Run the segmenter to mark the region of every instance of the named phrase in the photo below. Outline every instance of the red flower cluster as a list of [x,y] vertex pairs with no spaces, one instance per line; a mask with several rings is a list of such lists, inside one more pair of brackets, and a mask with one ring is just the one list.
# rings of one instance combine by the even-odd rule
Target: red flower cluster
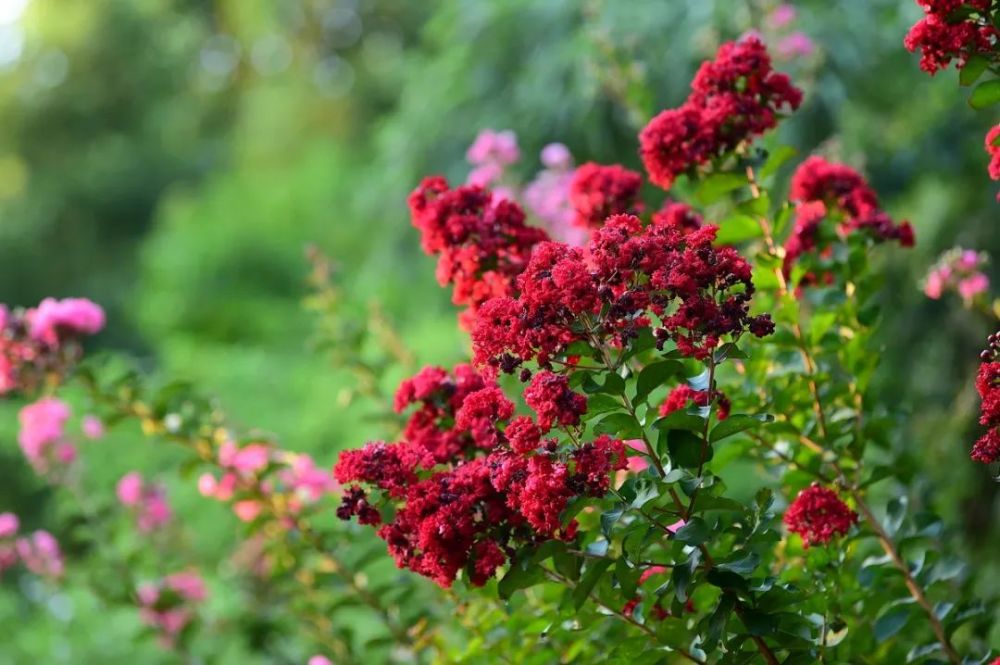
[[[428,577],[447,588],[463,569],[470,583],[482,586],[520,544],[558,537],[571,540],[575,535],[575,521],[564,526],[561,516],[569,501],[578,496],[602,497],[608,490],[612,473],[626,466],[624,443],[605,435],[570,450],[560,452],[555,438],[542,445],[542,434],[557,423],[566,426],[577,423],[586,406],[585,399],[569,390],[565,378],[544,372],[537,373],[525,397],[543,420],[541,426],[525,415],[513,417],[513,406],[496,385],[463,364],[451,375],[439,368],[427,368],[401,385],[396,398],[397,411],[418,404],[407,425],[407,441],[394,444],[374,441],[363,448],[342,453],[333,473],[339,482],[351,483],[336,514],[344,520],[356,515],[363,524],[380,524],[381,517],[375,504],[382,499],[396,505],[393,519],[378,529],[396,563]],[[371,499],[360,483],[377,490],[381,499]]]
[[618,214],[638,214],[642,212],[643,206],[639,198],[642,181],[641,175],[618,165],[607,166],[589,162],[582,165],[576,170],[570,183],[569,200],[575,214],[573,222],[577,226],[588,229],[595,229],[600,227],[608,217]]
[[796,217],[792,233],[785,245],[784,272],[787,277],[798,258],[805,253],[817,250],[822,252],[825,248],[819,247],[819,233],[821,222],[830,217],[840,221],[838,232],[844,236],[855,231],[864,231],[877,242],[895,240],[905,247],[914,246],[913,228],[907,220],[897,225],[879,206],[877,195],[864,178],[855,170],[843,164],[829,162],[819,156],[811,156],[799,166],[791,180],[790,197],[796,204]]
[[453,303],[467,307],[460,317],[463,327],[470,328],[478,307],[489,298],[511,294],[514,278],[521,272],[535,244],[548,238],[543,230],[525,225],[525,212],[515,203],[506,199],[496,199],[489,191],[477,186],[469,185],[451,189],[443,177],[429,177],[408,197],[412,223],[422,233],[421,246],[426,253],[438,256],[437,279],[441,285],[454,284]]
[[543,371],[534,375],[529,385],[524,392],[525,403],[538,415],[538,424],[542,431],[547,432],[556,424],[566,428],[579,425],[581,416],[587,411],[587,402],[584,396],[574,392],[569,388],[567,376]]
[[696,231],[704,226],[704,219],[688,205],[683,203],[666,200],[660,210],[652,215],[652,224],[675,228],[685,234]]
[[916,0],[926,15],[912,27],[904,39],[904,45],[910,52],[921,51],[920,68],[932,75],[941,69],[947,68],[953,59],[957,60],[957,68],[963,68],[970,57],[977,54],[990,55],[1000,36],[1000,32],[990,22],[989,13],[993,0]]
[[989,346],[981,355],[982,362],[976,380],[976,388],[982,400],[979,423],[990,429],[974,444],[971,454],[972,460],[987,464],[1000,461],[1000,403],[1000,361],[997,357],[1000,346],[1000,333],[994,333],[988,337]]
[[[682,384],[672,389],[659,408],[659,415],[663,417],[687,407],[688,403],[691,402],[702,407],[709,405],[709,394],[707,390],[697,390],[686,384]],[[714,394],[718,420],[725,420],[729,415],[731,408],[731,402],[722,392],[715,390]]]
[[814,484],[799,493],[790,506],[783,519],[788,530],[801,536],[806,548],[816,544],[826,544],[836,536],[844,536],[858,520],[857,514],[848,507],[833,490]]
[[690,96],[680,107],[663,111],[649,122],[640,134],[640,153],[651,182],[668,190],[678,175],[703,165],[776,126],[780,111],[784,108],[796,110],[803,96],[786,75],[773,71],[765,45],[755,36],[721,45],[715,60],[703,63],[692,84]]
[[517,283],[520,295],[493,299],[482,306],[472,334],[476,360],[511,373],[522,361],[535,360],[545,368],[574,341],[608,341],[623,345],[642,328],[653,326],[653,315],[660,320],[656,333],[661,349],[666,339],[673,339],[682,354],[705,359],[725,334],[737,337],[748,330],[759,337],[773,332],[773,324],[767,315],[749,316],[749,302],[754,291],[749,264],[732,247],[713,247],[717,227],[706,226],[689,233],[665,215],[643,227],[638,217],[618,214],[594,232],[585,250],[551,242],[538,245]]

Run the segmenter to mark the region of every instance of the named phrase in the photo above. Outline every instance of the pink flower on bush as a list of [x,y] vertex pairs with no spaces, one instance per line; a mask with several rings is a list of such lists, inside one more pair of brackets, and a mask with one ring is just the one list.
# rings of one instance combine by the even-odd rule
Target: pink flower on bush
[[97,417],[93,415],[85,415],[81,423],[81,429],[85,437],[92,440],[100,439],[105,435],[104,426],[101,420]]
[[280,472],[279,477],[289,490],[295,494],[298,499],[310,503],[317,501],[327,494],[337,491],[339,485],[334,478],[331,471],[317,467],[314,461],[308,454],[289,454],[288,468]]
[[805,57],[811,55],[815,50],[815,45],[809,36],[802,32],[794,32],[782,38],[777,44],[776,51],[779,57],[787,59],[798,57]]
[[0,539],[9,538],[15,535],[19,528],[19,518],[14,514],[9,512],[0,513]]
[[786,27],[795,21],[797,13],[794,7],[791,4],[785,3],[778,6],[768,15],[767,19],[769,26],[775,29],[780,29]]
[[466,156],[467,161],[474,165],[495,164],[499,166],[506,166],[517,162],[520,157],[516,134],[512,130],[495,131],[491,129],[486,129],[481,131],[467,151]]
[[71,298],[60,300],[46,298],[35,309],[28,312],[27,317],[30,327],[30,336],[39,341],[52,345],[57,344],[61,335],[91,335],[100,331],[105,325],[105,314],[100,306],[84,298]]
[[70,416],[70,410],[67,404],[54,397],[47,397],[22,408],[19,414],[20,428],[18,439],[21,449],[31,464],[41,473],[47,473],[53,462],[64,465],[74,461],[76,453],[73,444],[64,438],[65,425]]
[[122,477],[117,484],[117,496],[123,505],[133,509],[136,519],[138,529],[142,532],[150,532],[168,523],[172,517],[172,511],[167,501],[164,489],[157,485],[145,483],[140,473],[133,471]]
[[194,618],[195,608],[207,598],[207,590],[203,581],[199,574],[193,571],[184,571],[167,576],[158,582],[142,584],[137,589],[136,595],[140,608],[140,619],[147,625],[157,630],[162,644],[168,648],[173,647],[179,634]]
[[924,292],[930,299],[940,299],[946,292],[954,292],[959,294],[968,307],[978,295],[988,292],[990,284],[988,276],[982,270],[988,264],[989,256],[983,252],[954,248],[941,255],[926,277],[924,285]]
[[307,665],[333,665],[332,661],[326,657],[322,655],[313,655],[308,661]]
[[574,224],[576,213],[570,201],[570,189],[575,173],[572,157],[567,147],[560,143],[552,143],[544,147],[541,153],[541,160],[545,168],[537,173],[534,179],[524,188],[523,199],[528,210],[539,219],[552,236],[556,239],[574,246],[582,246],[589,235],[589,231]]
[[15,546],[17,556],[28,570],[43,577],[56,578],[61,577],[64,571],[64,565],[60,549],[57,541],[51,534],[43,530],[39,530],[28,536],[16,539]]
[[241,448],[231,441],[226,441],[219,448],[218,458],[221,465],[245,475],[253,474],[267,467],[270,461],[271,449],[264,444],[254,443]]

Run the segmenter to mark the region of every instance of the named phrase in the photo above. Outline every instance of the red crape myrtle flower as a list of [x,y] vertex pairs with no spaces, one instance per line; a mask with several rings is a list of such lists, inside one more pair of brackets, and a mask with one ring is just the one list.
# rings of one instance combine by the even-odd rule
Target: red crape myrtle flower
[[938,70],[947,68],[952,60],[956,60],[958,69],[964,67],[971,56],[979,54],[990,55],[1000,36],[1000,32],[989,22],[989,11],[993,0],[916,0],[925,12],[925,17],[913,25],[904,39],[904,45],[910,52],[921,51],[920,68],[933,76]]
[[[503,395],[495,381],[480,374],[467,365],[460,365],[451,373],[436,367],[426,368],[400,385],[395,402],[396,411],[413,410],[401,443],[372,442],[360,449],[343,452],[334,468],[334,477],[346,487],[337,514],[343,520],[356,516],[362,524],[380,525],[378,532],[397,564],[426,576],[447,588],[463,570],[472,585],[483,585],[520,545],[553,538],[574,539],[576,522],[562,523],[562,512],[576,496],[601,497],[608,491],[612,474],[626,465],[624,443],[606,435],[563,452],[554,438],[542,444],[542,428],[529,416],[513,416],[513,404]],[[565,385],[563,377],[539,372],[534,382],[538,393],[528,400],[548,419],[545,430],[557,423],[567,426],[577,421],[587,405]],[[383,524],[379,506],[389,502],[395,508],[392,520]]]
[[717,226],[706,226],[691,232],[676,223],[675,216],[661,216],[645,227],[636,216],[616,215],[594,233],[584,250],[553,242],[539,244],[517,282],[518,296],[496,298],[483,304],[472,333],[476,362],[511,372],[521,363],[533,359],[545,368],[573,342],[600,339],[622,346],[643,328],[654,327],[660,347],[671,338],[683,354],[704,360],[726,334],[735,338],[747,331],[761,337],[773,331],[773,324],[767,315],[750,316],[749,303],[754,291],[750,266],[733,247],[713,247]]
[[[707,406],[709,402],[708,391],[695,389],[685,383],[673,388],[659,408],[659,415],[663,417],[685,408],[690,401],[699,406]],[[728,398],[720,391],[714,391],[717,409],[717,416],[719,420],[725,420],[730,412],[731,404]]]
[[644,206],[639,199],[642,182],[641,174],[616,165],[605,166],[589,162],[582,165],[576,170],[570,183],[569,200],[575,214],[573,222],[576,226],[589,229],[599,228],[609,216],[617,214],[640,214]]
[[820,246],[820,228],[824,220],[831,219],[839,221],[838,232],[842,237],[855,232],[864,232],[877,242],[895,240],[905,247],[912,247],[915,241],[912,226],[906,221],[896,224],[879,206],[877,195],[861,174],[846,165],[827,161],[821,157],[811,156],[798,167],[791,180],[790,197],[796,204],[796,215],[792,233],[785,244],[784,273],[788,276],[799,257],[808,252],[827,250]]
[[437,279],[441,285],[453,284],[453,303],[469,307],[461,316],[463,327],[470,328],[477,308],[489,298],[510,294],[514,278],[522,271],[535,244],[548,238],[543,230],[525,225],[525,214],[517,204],[507,199],[497,199],[488,191],[478,186],[468,185],[452,189],[443,177],[429,177],[408,197],[412,223],[421,233],[421,245],[426,254],[438,256]]
[[702,166],[775,127],[782,109],[796,110],[801,103],[802,95],[786,75],[772,71],[770,58],[763,43],[756,36],[749,36],[739,41],[722,44],[714,61],[704,62],[692,83],[689,98],[678,108],[665,110],[651,120],[640,133],[640,153],[651,182],[668,190],[678,175]]
[[790,506],[783,519],[788,530],[801,536],[806,548],[814,545],[827,543],[837,536],[844,536],[858,520],[857,514],[848,507],[833,490],[814,484],[800,492]]
[[976,388],[981,398],[981,413],[979,422],[990,429],[974,445],[970,457],[975,461],[988,464],[1000,461],[1000,390],[1000,361],[997,356],[1000,348],[1000,333],[994,333],[988,337],[989,347],[981,353],[982,362],[976,380]]
[[584,396],[573,391],[569,388],[567,376],[543,371],[535,374],[524,393],[525,402],[538,416],[538,426],[547,433],[555,424],[565,427],[577,426],[580,422],[580,417],[587,411],[587,402]]

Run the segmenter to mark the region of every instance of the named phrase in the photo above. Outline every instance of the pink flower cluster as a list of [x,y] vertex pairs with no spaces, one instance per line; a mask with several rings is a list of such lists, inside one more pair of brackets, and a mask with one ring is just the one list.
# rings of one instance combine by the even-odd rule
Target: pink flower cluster
[[[796,205],[796,215],[792,233],[786,242],[783,270],[787,278],[798,258],[809,252],[816,252],[822,255],[830,249],[822,243],[820,230],[823,220],[839,221],[837,231],[843,237],[855,232],[863,232],[876,242],[895,240],[905,247],[913,247],[915,240],[912,226],[906,221],[897,224],[880,208],[877,195],[861,174],[846,165],[828,161],[818,156],[811,156],[796,169],[791,181],[790,198]],[[817,280],[816,275],[808,275],[802,280],[806,285]]]
[[17,440],[26,458],[39,473],[46,474],[57,472],[73,462],[77,455],[76,447],[65,435],[65,426],[71,414],[69,406],[57,398],[46,397],[22,408],[19,413],[20,428]]
[[[467,184],[485,188],[497,185],[503,178],[506,168],[521,159],[516,134],[512,130],[497,131],[486,129],[481,131],[466,153],[467,161],[474,166],[467,179]],[[496,186],[493,194],[499,199],[513,199],[513,190],[502,186]]]
[[0,396],[15,390],[34,391],[50,374],[61,374],[75,361],[78,354],[76,343],[79,338],[99,332],[104,327],[105,315],[101,308],[89,300],[78,298],[61,299],[46,298],[35,308],[12,311],[4,305],[0,305]]
[[766,17],[766,27],[778,38],[775,49],[776,59],[783,60],[790,60],[796,58],[808,57],[814,53],[815,45],[808,35],[801,31],[792,29],[797,17],[797,12],[794,6],[786,2],[775,7]]
[[522,195],[526,208],[540,221],[554,239],[575,246],[584,244],[589,233],[587,229],[574,224],[577,214],[570,202],[570,191],[576,172],[573,166],[573,159],[567,147],[559,142],[546,145],[541,152],[541,160],[544,167],[524,189]]
[[576,523],[562,524],[561,513],[575,496],[603,496],[609,489],[612,472],[626,467],[625,444],[606,435],[568,450],[560,448],[557,438],[542,439],[554,426],[575,427],[586,408],[586,399],[570,390],[564,377],[545,372],[536,375],[525,397],[540,419],[514,414],[514,406],[493,380],[462,364],[451,373],[432,366],[402,383],[395,399],[397,411],[415,406],[400,443],[373,442],[360,449],[343,452],[333,472],[340,483],[354,483],[346,489],[338,515],[342,520],[357,516],[361,523],[377,525],[383,521],[378,507],[385,501],[394,505],[393,518],[377,530],[398,565],[429,577],[442,586],[450,586],[461,570],[472,585],[483,585],[521,544],[554,538],[574,539]]
[[706,166],[714,159],[723,156],[775,126],[783,109],[796,110],[803,96],[786,75],[772,71],[770,58],[764,45],[756,36],[751,35],[737,42],[729,42],[721,46],[714,61],[703,62],[692,84],[689,98],[678,108],[665,110],[651,120],[640,133],[640,153],[651,182],[668,190],[678,175]]
[[116,488],[117,495],[120,503],[130,509],[134,515],[138,530],[144,533],[153,531],[169,523],[172,517],[172,512],[163,487],[159,485],[145,482],[141,474],[135,470],[123,476],[119,481]]
[[959,294],[965,303],[969,304],[980,294],[988,291],[990,282],[988,277],[983,270],[989,259],[987,253],[955,248],[942,254],[927,276],[924,285],[924,292],[930,299],[940,299],[945,293],[953,291]]
[[[987,134],[985,140],[985,148],[990,158],[988,169],[989,177],[993,180],[1000,180],[1000,124],[996,124]],[[1000,194],[996,197],[1000,200]]]
[[910,52],[921,51],[920,68],[932,75],[948,66],[955,59],[958,68],[963,68],[973,55],[983,55],[991,57],[1000,37],[1000,33],[990,20],[990,11],[994,0],[916,0],[926,15],[913,25],[904,39],[904,45]]
[[339,487],[333,479],[331,472],[317,467],[311,456],[278,450],[269,443],[250,443],[241,447],[233,441],[225,441],[218,449],[217,462],[222,471],[221,478],[209,472],[202,474],[198,481],[199,492],[204,496],[231,503],[234,514],[242,521],[251,522],[257,519],[265,510],[273,496],[280,493],[284,496],[283,504],[292,515],[298,514],[304,507],[317,502],[327,495],[337,492]]
[[825,544],[831,541],[834,537],[846,535],[850,529],[858,520],[858,515],[843,502],[835,491],[815,484],[801,491],[789,507],[783,519],[784,523],[790,532],[800,535],[806,548],[818,544]]
[[17,537],[20,526],[19,519],[12,512],[0,513],[0,573],[20,562],[31,572],[37,575],[54,579],[61,577],[64,572],[64,562],[57,540],[48,532],[40,529],[29,535]]
[[161,644],[167,648],[174,647],[181,633],[195,618],[197,606],[207,599],[207,589],[201,576],[195,571],[188,570],[172,574],[156,582],[142,584],[137,588],[136,595],[139,606],[140,619],[158,632]]

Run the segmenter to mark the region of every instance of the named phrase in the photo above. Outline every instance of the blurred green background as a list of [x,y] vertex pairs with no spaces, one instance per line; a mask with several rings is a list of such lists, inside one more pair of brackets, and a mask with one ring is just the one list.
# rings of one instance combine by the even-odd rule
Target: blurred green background
[[[481,128],[515,129],[523,155],[518,174],[527,180],[538,167],[537,153],[546,142],[564,141],[577,158],[638,166],[636,132],[653,111],[680,103],[695,67],[719,45],[755,27],[770,35],[767,17],[774,2],[722,0],[424,0],[0,0],[0,302],[30,306],[45,296],[87,296],[105,305],[110,323],[94,346],[125,351],[158,375],[191,380],[220,400],[237,422],[278,433],[288,448],[312,452],[322,464],[377,432],[363,410],[344,409],[337,395],[352,379],[319,359],[308,345],[314,321],[300,305],[307,292],[304,247],[312,242],[338,262],[343,289],[357,306],[378,298],[421,362],[453,363],[467,352],[446,292],[436,287],[432,260],[421,255],[406,213],[405,196],[424,174],[442,172],[457,182],[465,177],[464,150]],[[967,534],[958,546],[978,563],[985,591],[996,591],[996,485],[966,454],[978,431],[972,377],[982,340],[997,324],[948,301],[929,301],[920,293],[920,279],[940,252],[956,244],[997,252],[995,187],[987,180],[982,138],[993,119],[968,108],[954,71],[927,77],[901,42],[920,10],[911,0],[797,1],[794,27],[811,38],[815,52],[778,61],[807,92],[804,107],[781,127],[782,139],[805,152],[818,147],[866,170],[893,215],[913,220],[918,246],[882,262],[888,288],[881,382],[887,395],[914,414],[900,437],[912,450],[913,467],[901,470],[915,493]],[[71,589],[54,599],[8,584],[0,589],[0,662],[135,662],[138,623],[131,613],[100,614],[84,589]],[[15,440],[16,405],[3,405],[0,423],[0,509],[22,513],[29,527],[45,524],[58,505],[22,459]],[[132,466],[152,469],[169,454],[126,432],[92,446],[88,474],[109,487]],[[205,507],[191,487],[178,482],[171,492],[179,512],[194,511],[194,525],[218,526],[195,545],[208,561],[218,559],[238,533],[220,506]],[[229,643],[218,648],[240,659],[245,647]],[[144,663],[164,657],[148,644]]]

